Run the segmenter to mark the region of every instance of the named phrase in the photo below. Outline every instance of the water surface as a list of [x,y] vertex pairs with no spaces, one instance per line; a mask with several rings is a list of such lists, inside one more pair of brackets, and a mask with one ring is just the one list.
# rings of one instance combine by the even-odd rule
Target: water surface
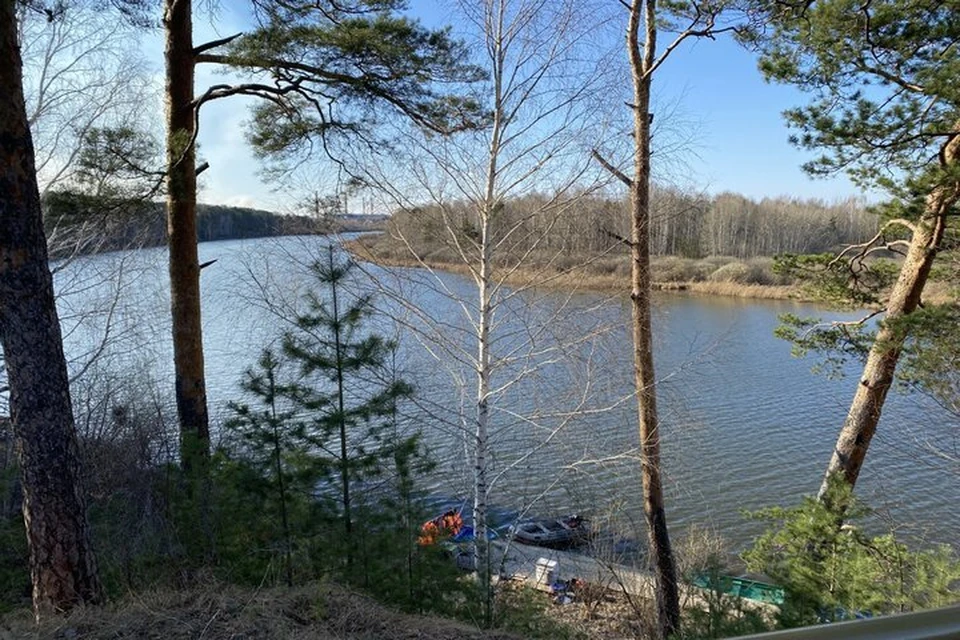
[[[668,518],[677,536],[695,526],[714,528],[736,548],[747,544],[760,526],[743,518],[742,510],[793,502],[816,490],[856,384],[856,367],[841,381],[810,374],[813,359],[793,359],[788,345],[773,336],[778,314],[824,315],[824,310],[794,302],[729,299],[671,294],[658,295],[654,318]],[[497,311],[494,356],[514,358],[496,373],[492,441],[491,471],[496,480],[490,500],[503,508],[541,513],[576,511],[637,526],[642,519],[627,299],[596,294],[531,291],[509,297]],[[400,339],[398,365],[418,389],[418,405],[405,408],[408,426],[416,426],[441,464],[427,483],[431,490],[447,495],[468,495],[471,475],[463,441],[470,431],[476,383],[468,362],[475,350],[467,311],[476,294],[470,278],[446,273],[436,277],[417,269],[384,270],[368,264],[354,282],[355,291],[380,290],[377,328]],[[239,380],[261,350],[287,329],[298,297],[314,283],[306,265],[323,254],[326,238],[288,238],[205,243],[200,246],[200,261],[218,260],[202,272],[205,353],[211,414],[217,421],[228,415],[226,402],[240,397]],[[58,289],[73,292],[61,298],[67,349],[75,371],[97,347],[106,325],[116,339],[104,361],[158,387],[162,399],[173,395],[165,249],[82,257],[57,274]],[[957,422],[924,398],[891,393],[858,486],[859,495],[878,512],[873,528],[894,526],[904,532],[954,544],[960,540],[958,472],[929,452],[927,441],[956,447]],[[122,277],[106,285],[101,280],[122,268]],[[74,321],[92,308],[97,313],[80,324]]]

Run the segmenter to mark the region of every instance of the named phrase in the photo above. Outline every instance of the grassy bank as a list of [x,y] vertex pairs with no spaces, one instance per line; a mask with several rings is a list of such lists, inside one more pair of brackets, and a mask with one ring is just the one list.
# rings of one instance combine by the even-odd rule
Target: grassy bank
[[[714,257],[695,259],[667,256],[653,258],[651,264],[654,287],[659,290],[760,299],[803,299],[801,291],[794,283],[774,273],[772,258],[755,258],[745,261],[730,257]],[[569,290],[600,291],[625,294],[629,292],[630,259],[628,255],[606,255],[595,257],[550,254],[534,256],[522,266],[506,263],[500,266],[496,277],[506,276],[506,283],[515,286],[531,285]],[[415,259],[405,247],[384,236],[368,236],[348,242],[347,247],[357,259],[374,262],[383,266],[406,267],[426,266],[454,273],[469,274],[469,268],[451,252],[435,251],[422,256],[422,262]]]
[[224,640],[238,638],[259,638],[311,640],[355,639],[360,640],[429,638],[439,640],[481,639],[509,640],[521,637],[500,631],[484,631],[452,620],[396,613],[367,597],[333,586],[320,583],[289,588],[277,587],[261,589],[243,588],[218,582],[182,590],[162,590],[133,594],[116,603],[100,608],[81,608],[68,615],[47,617],[39,626],[34,624],[32,614],[25,610],[6,616],[0,625],[0,638],[39,639],[83,638],[90,640],[152,639],[159,640]]

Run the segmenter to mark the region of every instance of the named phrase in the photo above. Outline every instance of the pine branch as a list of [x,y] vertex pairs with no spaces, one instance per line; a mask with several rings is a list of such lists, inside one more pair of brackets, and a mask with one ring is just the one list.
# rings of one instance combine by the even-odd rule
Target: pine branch
[[194,47],[193,53],[196,57],[205,52],[219,47],[228,44],[242,35],[242,33],[237,33],[230,36],[208,42]]

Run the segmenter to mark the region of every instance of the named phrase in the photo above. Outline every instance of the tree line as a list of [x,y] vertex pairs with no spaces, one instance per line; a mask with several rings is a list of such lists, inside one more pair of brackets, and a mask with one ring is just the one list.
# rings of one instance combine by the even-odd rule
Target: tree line
[[[773,256],[786,253],[797,254],[830,252],[859,241],[875,232],[878,220],[860,200],[852,199],[830,204],[820,200],[785,197],[754,200],[740,194],[723,193],[710,197],[692,195],[668,188],[654,187],[651,192],[650,233],[651,255],[692,258],[730,256],[742,259]],[[530,194],[500,202],[492,223],[493,240],[497,241],[509,232],[516,240],[510,240],[509,250],[499,252],[497,258],[508,262],[532,250],[548,255],[563,252],[568,256],[597,256],[618,251],[617,247],[629,234],[627,203],[622,199],[587,194],[572,196],[570,205],[559,215],[545,205],[553,198],[540,194]],[[410,240],[418,252],[452,256],[443,248],[479,235],[476,209],[464,201],[398,209],[390,218],[389,233]],[[533,230],[549,228],[550,232],[541,236]]]
[[[50,242],[52,255],[59,257],[75,253],[78,245],[86,251],[108,251],[140,247],[160,246],[166,244],[165,208],[160,202],[103,198],[74,191],[47,191],[42,200],[45,231]],[[222,240],[338,232],[372,231],[382,225],[379,219],[368,222],[362,217],[356,216],[349,218],[330,216],[321,219],[303,215],[282,215],[259,209],[199,203],[197,207],[197,242]]]

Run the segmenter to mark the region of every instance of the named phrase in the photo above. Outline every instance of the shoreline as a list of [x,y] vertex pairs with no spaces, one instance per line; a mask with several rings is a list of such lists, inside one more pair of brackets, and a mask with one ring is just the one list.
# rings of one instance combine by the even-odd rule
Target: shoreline
[[[566,270],[537,266],[512,269],[504,279],[505,283],[514,286],[533,286],[546,289],[558,289],[566,291],[596,292],[629,295],[630,291],[629,277],[625,274],[613,273],[590,273],[587,266]],[[652,290],[659,292],[767,300],[786,300],[800,302],[815,302],[811,298],[804,296],[796,285],[748,284],[718,281],[669,280],[651,282]],[[383,267],[422,268],[426,267],[460,275],[470,275],[470,269],[464,264],[427,257],[421,261],[376,253],[369,246],[358,238],[343,243],[343,247],[356,259],[372,263]]]

